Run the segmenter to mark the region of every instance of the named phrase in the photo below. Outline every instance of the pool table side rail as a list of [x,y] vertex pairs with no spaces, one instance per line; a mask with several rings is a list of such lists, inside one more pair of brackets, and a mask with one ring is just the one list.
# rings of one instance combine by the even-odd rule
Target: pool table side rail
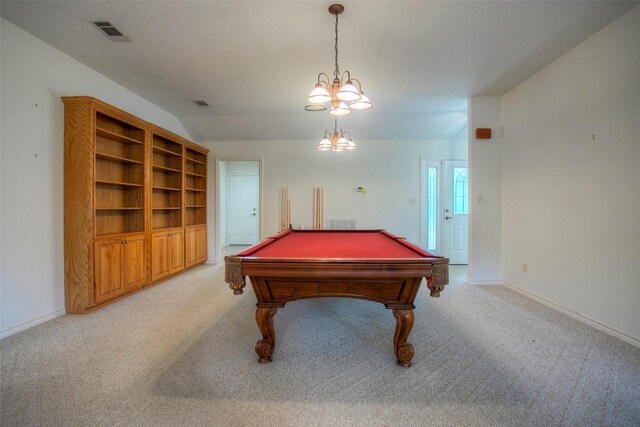
[[268,258],[233,256],[226,256],[225,261],[225,280],[236,295],[242,294],[246,283],[245,277],[287,278],[293,281],[302,282],[312,280],[338,280],[342,281],[379,278],[383,279],[400,278],[404,279],[419,278],[426,278],[431,297],[438,297],[448,282],[448,258],[370,259],[337,259],[325,258],[321,259],[289,258]]

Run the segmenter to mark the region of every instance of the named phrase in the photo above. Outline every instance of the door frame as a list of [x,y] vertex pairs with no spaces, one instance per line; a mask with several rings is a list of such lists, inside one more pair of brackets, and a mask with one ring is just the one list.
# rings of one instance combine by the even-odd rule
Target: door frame
[[[209,253],[214,253],[214,263],[220,263],[221,251],[220,252],[221,221],[220,178],[220,162],[249,161],[258,162],[258,195],[259,201],[258,238],[258,242],[263,240],[264,203],[263,190],[264,186],[263,157],[255,158],[239,158],[235,157],[231,158],[215,158],[215,169],[211,175],[215,177],[215,187],[215,195],[209,195],[209,200],[215,200],[214,210],[214,218],[212,222],[214,225],[214,239],[208,239],[209,243]],[[210,245],[213,244],[213,249]]]

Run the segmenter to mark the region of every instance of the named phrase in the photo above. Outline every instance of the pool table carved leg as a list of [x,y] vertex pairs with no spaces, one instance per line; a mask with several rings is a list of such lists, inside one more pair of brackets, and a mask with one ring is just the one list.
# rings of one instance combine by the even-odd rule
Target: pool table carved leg
[[246,284],[245,277],[242,273],[242,267],[241,262],[242,258],[233,256],[225,256],[225,281],[229,283],[229,287],[234,291],[234,295],[239,295],[243,294],[243,289]]
[[414,320],[414,314],[412,309],[393,309],[393,313],[397,323],[394,338],[394,350],[397,357],[397,364],[404,367],[410,367],[414,352],[414,348],[407,340],[413,326]]
[[271,362],[271,356],[275,348],[275,334],[273,322],[273,318],[277,311],[277,308],[273,307],[258,307],[256,311],[256,320],[263,337],[263,339],[257,342],[255,350],[259,357],[259,363],[267,363]]

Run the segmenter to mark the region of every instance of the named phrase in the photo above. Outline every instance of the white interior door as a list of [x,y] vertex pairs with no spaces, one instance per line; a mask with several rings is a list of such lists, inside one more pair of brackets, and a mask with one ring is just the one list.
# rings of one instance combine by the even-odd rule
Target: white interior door
[[229,200],[229,219],[228,224],[229,240],[229,244],[247,244],[249,245],[257,243],[258,221],[258,175],[229,175],[229,190],[228,194]]
[[443,203],[444,212],[443,253],[449,259],[451,264],[468,264],[468,207],[469,203],[468,196],[468,161],[445,161],[443,171],[443,182],[444,186]]

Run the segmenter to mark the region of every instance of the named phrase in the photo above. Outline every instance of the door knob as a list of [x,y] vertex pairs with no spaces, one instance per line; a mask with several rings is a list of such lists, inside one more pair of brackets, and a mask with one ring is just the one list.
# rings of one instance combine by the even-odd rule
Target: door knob
[[455,217],[449,216],[445,216],[445,220],[453,219]]

